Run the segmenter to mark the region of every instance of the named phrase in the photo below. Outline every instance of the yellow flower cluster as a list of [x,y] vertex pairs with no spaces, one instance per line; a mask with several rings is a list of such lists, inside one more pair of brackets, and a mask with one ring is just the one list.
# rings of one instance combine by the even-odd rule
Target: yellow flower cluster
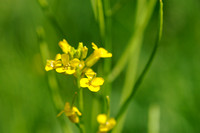
[[79,116],[83,115],[82,114],[78,109],[77,107],[73,106],[71,107],[69,103],[67,101],[64,108],[65,109],[61,111],[57,116],[58,117],[64,113],[65,113],[65,114],[71,121],[71,122],[75,123],[79,123],[80,119],[79,121]]
[[99,124],[99,129],[98,133],[106,133],[112,129],[112,127],[113,129],[116,124],[116,122],[114,118],[108,118],[106,114],[100,114],[97,116],[97,120],[100,125]]
[[47,60],[47,65],[46,63],[45,70],[48,71],[54,69],[59,73],[72,74],[74,74],[75,73],[77,68],[82,69],[84,66],[84,62],[79,60],[83,60],[87,55],[88,49],[85,45],[83,48],[83,43],[80,42],[78,47],[76,50],[74,47],[70,46],[66,40],[62,40],[64,41],[60,41],[59,44],[60,47],[64,53],[65,54],[57,54],[55,60]]
[[[96,92],[100,90],[100,86],[103,85],[104,81],[104,79],[100,77],[96,77],[96,73],[90,68],[101,58],[113,57],[111,56],[113,55],[103,48],[99,48],[93,43],[92,42],[92,47],[94,50],[94,51],[87,59],[88,48],[85,46],[82,45],[84,44],[80,42],[77,49],[68,44],[68,42],[64,39],[64,40],[59,42],[59,45],[62,50],[65,53],[61,54],[57,54],[55,58],[55,60],[47,60],[47,65],[46,63],[45,69],[46,71],[53,70],[53,69],[57,71],[55,72],[62,73],[70,75],[73,74],[76,76],[81,76],[80,82],[80,86],[82,87],[86,87],[91,91]],[[86,79],[85,77],[86,75]]]

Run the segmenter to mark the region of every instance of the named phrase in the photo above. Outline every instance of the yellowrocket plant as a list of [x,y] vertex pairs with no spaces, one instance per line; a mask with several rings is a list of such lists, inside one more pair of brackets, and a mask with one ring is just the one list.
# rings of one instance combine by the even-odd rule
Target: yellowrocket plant
[[[73,75],[77,78],[78,82],[78,88],[87,88],[91,91],[94,92],[98,92],[103,84],[104,84],[104,79],[101,77],[97,77],[97,73],[93,71],[91,67],[101,58],[107,58],[112,57],[112,54],[107,51],[107,50],[103,48],[98,48],[93,42],[92,44],[92,48],[94,49],[93,53],[89,56],[87,58],[88,49],[85,45],[84,47],[82,42],[80,42],[77,49],[76,49],[70,45],[69,44],[64,38],[63,40],[59,42],[59,45],[63,52],[62,54],[58,53],[55,58],[56,59],[47,60],[47,62],[45,68],[46,71],[55,70],[56,72],[68,75]],[[71,106],[69,102],[66,102],[64,109],[56,116],[58,117],[62,115],[63,113],[69,118],[71,122],[78,124],[80,123],[80,118],[82,114],[77,107],[73,105],[74,103]],[[113,117],[112,119],[103,118],[104,115],[98,115],[98,121],[100,125],[99,127],[99,131],[97,132],[103,133],[108,131],[112,129],[116,123]],[[102,119],[106,119],[103,122]],[[77,126],[80,128],[83,126]]]
[[[88,130],[85,129],[85,123],[88,121],[85,121],[84,117],[88,111],[83,109],[83,89],[88,88],[91,92],[95,93],[99,93],[107,102],[101,105],[108,105],[102,109],[97,111],[93,108],[92,118],[95,117],[96,119],[96,126],[98,123],[98,128],[96,128],[96,133],[108,133],[106,132],[118,133],[122,131],[123,126],[127,111],[129,104],[130,106],[131,101],[138,89],[143,80],[143,79],[151,65],[154,58],[160,42],[162,36],[163,18],[163,4],[162,0],[159,0],[160,5],[159,16],[159,22],[158,33],[156,41],[151,54],[146,64],[141,72],[134,82],[133,77],[133,73],[136,73],[132,70],[135,66],[135,61],[133,61],[132,56],[135,51],[137,57],[139,54],[134,49],[141,47],[139,42],[143,42],[141,40],[148,22],[153,12],[153,10],[156,4],[156,0],[151,0],[145,4],[147,8],[140,15],[136,15],[135,33],[134,33],[130,42],[125,49],[115,66],[111,70],[111,62],[107,61],[104,65],[104,70],[102,71],[107,73],[106,78],[100,77],[98,75],[92,68],[101,58],[108,58],[112,57],[112,53],[108,52],[106,49],[99,47],[93,42],[91,44],[93,51],[89,56],[88,54],[88,48],[84,46],[82,42],[79,42],[77,49],[73,47],[64,39],[58,43],[58,44],[62,51],[62,53],[56,54],[55,58],[47,60],[45,68],[46,71],[54,70],[58,73],[67,75],[74,76],[77,81],[76,85],[78,89],[78,92],[75,91],[75,96],[72,100],[71,104],[67,101],[64,106],[62,102],[60,104],[56,104],[57,101],[62,101],[55,86],[52,86],[52,93],[56,92],[54,96],[53,94],[54,104],[57,105],[58,113],[57,118],[63,114],[68,117],[70,121],[76,125],[79,129],[81,133],[88,133]],[[127,64],[128,64],[126,76],[129,80],[125,80],[125,83],[122,94],[121,104],[115,116],[116,117],[110,117],[110,103],[109,96],[104,96],[108,94],[105,90],[102,96],[99,92],[104,84],[105,89],[111,90],[111,84],[120,74]],[[105,30],[105,25],[110,25],[111,16],[114,12],[108,9],[109,1],[105,1],[105,9],[107,14],[104,14],[101,0],[99,0],[96,8],[93,2],[93,9],[97,18],[95,19],[99,20],[99,24],[101,31],[101,35],[105,40],[105,47],[111,49],[111,47],[107,44],[111,44],[111,39],[110,32],[105,35],[104,31],[109,32],[109,29]],[[53,16],[50,14],[48,17],[61,33],[63,33],[61,29]],[[48,5],[41,3],[44,0],[39,0],[41,6],[44,11],[48,13]],[[142,8],[144,2],[141,2],[138,0],[138,6]],[[79,98],[78,105],[75,105],[76,94]],[[106,16],[107,21],[104,22],[104,16]],[[41,45],[42,48],[44,48],[44,41]],[[42,37],[39,34],[40,41]],[[92,125],[95,126],[94,122],[93,120]],[[42,52],[44,56],[46,52]],[[138,8],[138,12],[141,10]],[[61,105],[63,109],[61,109],[60,105]],[[134,46],[137,44],[139,46]],[[95,104],[95,99],[93,103]],[[53,81],[55,82],[55,78]],[[96,11],[94,10],[99,9]],[[97,113],[102,112],[99,114]]]

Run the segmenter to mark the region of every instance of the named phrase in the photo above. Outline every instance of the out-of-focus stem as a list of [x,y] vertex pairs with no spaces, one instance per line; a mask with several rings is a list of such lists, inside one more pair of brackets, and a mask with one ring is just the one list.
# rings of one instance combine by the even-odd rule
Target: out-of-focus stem
[[[154,57],[157,50],[158,44],[160,40],[160,32],[162,28],[162,26],[159,26],[159,32],[158,36],[159,36],[155,43],[153,50],[145,67],[138,79],[136,80],[135,84],[129,83],[126,80],[124,88],[125,87],[123,90],[128,88],[130,89],[126,91],[129,93],[124,92],[127,94],[123,98],[122,104],[116,116],[117,122],[116,128],[114,128],[113,133],[118,132],[119,132],[122,130],[123,124],[124,123],[127,112],[128,105],[130,104],[131,100],[135,94],[144,77],[152,62]],[[150,19],[150,17],[154,8],[154,6],[156,2],[155,0],[151,0],[147,7],[145,8],[142,7],[145,6],[145,3],[141,3],[138,6],[138,13],[141,13],[139,14],[137,14],[136,25],[137,26],[139,27],[137,32],[137,30],[136,29],[135,35],[140,35],[139,38],[142,38],[144,30]],[[129,66],[128,71],[130,72],[126,73],[128,81],[130,78],[130,76],[128,75],[132,74],[131,69],[131,67]],[[160,18],[160,23],[163,23],[162,22],[162,14]],[[133,40],[137,40],[139,41],[137,37]],[[143,13],[142,17],[139,15],[142,13]],[[142,2],[143,1],[138,1],[138,2]],[[134,46],[134,43],[131,44]],[[129,65],[130,65],[132,66],[130,62]],[[131,54],[133,52],[132,50]],[[132,82],[134,81],[129,81]],[[163,24],[159,24],[161,25]],[[131,45],[130,46],[131,48]],[[131,60],[130,61],[131,63]],[[144,1],[145,2],[145,0]]]
[[[54,74],[50,73],[48,75],[48,80],[50,88],[51,88],[53,100],[56,107],[56,109],[63,109],[61,108],[65,105],[64,104],[60,96],[58,89],[58,85]],[[47,59],[49,58],[49,55],[47,43],[44,40],[44,31],[42,27],[39,27],[37,30],[38,39],[40,46],[40,50],[43,61],[43,64],[45,64]]]
[[[64,104],[61,97],[59,93],[58,84],[54,73],[48,73],[47,75],[49,86],[51,93],[54,105],[57,111],[60,111],[64,106]],[[44,34],[44,29],[42,27],[38,27],[40,28],[37,28],[37,32],[38,40],[40,46],[40,50],[41,56],[43,60],[43,64],[47,63],[46,62],[46,59],[50,58],[49,57],[49,53],[47,44],[44,39],[45,33]],[[67,125],[65,121],[61,119],[59,119],[59,121],[61,125],[62,129],[64,133],[72,133],[72,130]]]
[[129,59],[130,55],[134,50],[135,48],[135,44],[131,42],[134,42],[135,36],[141,35],[146,27],[149,21],[152,14],[152,12],[154,8],[155,4],[155,0],[150,0],[148,6],[139,10],[144,10],[142,11],[138,11],[142,13],[142,14],[137,15],[137,21],[135,25],[135,30],[133,35],[129,43],[125,49],[122,55],[110,73],[107,78],[109,82],[113,82],[119,75],[122,71],[126,65]]
[[109,96],[106,96],[106,100],[107,110],[107,116],[109,119],[110,115],[110,100]]
[[105,36],[105,25],[104,16],[104,12],[103,7],[102,0],[97,0],[98,14],[98,18],[100,30],[101,37],[104,38]]
[[149,107],[148,118],[148,133],[159,133],[160,125],[160,107],[157,105],[152,105]]
[[66,38],[66,37],[63,30],[62,29],[57,21],[55,16],[50,10],[50,8],[48,4],[47,0],[38,0],[38,2],[40,6],[46,17],[55,29],[57,32],[61,37],[62,38]]
[[[84,107],[83,102],[84,104],[83,99],[83,88],[80,87],[80,80],[81,72],[78,68],[77,73],[77,84],[79,91],[79,96],[78,94],[79,98],[79,106],[80,110],[82,113],[83,115],[84,113]],[[84,119],[81,117],[81,119],[80,123],[78,127],[80,128],[81,133],[85,133]]]
[[114,5],[113,7],[108,10],[108,14],[106,15],[110,16],[114,15],[127,1],[128,0],[118,0]]
[[116,119],[119,119],[122,114],[126,111],[129,104],[130,104],[131,100],[134,96],[143,80],[143,79],[151,65],[152,62],[154,58],[158,47],[162,36],[163,19],[163,4],[161,0],[160,1],[160,8],[159,15],[160,13],[159,18],[159,27],[158,34],[153,50],[146,65],[143,70],[141,74],[137,80],[130,95],[129,96],[125,101],[123,105],[121,107],[117,115],[116,114]]
[[[105,16],[104,14],[105,18],[105,35],[104,39],[105,47],[108,51],[112,53],[112,19],[111,17],[113,16],[108,15],[110,8],[110,0],[104,0],[104,6],[105,12],[104,10]],[[106,75],[107,76],[111,70],[112,62],[112,58],[104,60],[104,75]],[[105,96],[110,95],[111,90],[112,86],[111,83],[106,81],[104,87],[105,85],[104,90],[104,94]]]

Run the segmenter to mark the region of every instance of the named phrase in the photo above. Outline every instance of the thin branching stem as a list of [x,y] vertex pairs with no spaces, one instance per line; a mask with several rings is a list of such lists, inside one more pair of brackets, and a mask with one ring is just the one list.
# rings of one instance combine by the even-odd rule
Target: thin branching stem
[[[51,94],[54,105],[56,110],[58,111],[62,109],[64,105],[63,101],[62,100],[61,96],[59,92],[58,84],[54,73],[51,73],[47,74],[47,77],[48,81]],[[46,62],[46,59],[49,58],[49,53],[48,46],[44,38],[45,34],[43,27],[39,27],[38,26],[37,31],[38,42],[40,46],[40,50],[41,56],[43,60],[43,64],[47,63]],[[64,119],[59,119],[59,122],[63,131],[63,133],[72,133],[71,127],[67,126],[66,121],[62,120]]]
[[144,78],[144,77],[149,69],[151,65],[157,51],[162,35],[163,23],[163,5],[162,0],[160,0],[160,8],[159,15],[160,13],[159,18],[160,16],[159,21],[159,29],[157,38],[152,52],[147,63],[144,68],[141,74],[137,80],[130,95],[129,96],[125,101],[121,107],[119,111],[116,116],[116,120],[118,120],[127,109],[128,105],[130,104],[131,100],[134,96],[142,82]]
[[50,11],[50,8],[47,1],[45,0],[38,0],[38,2],[42,10],[45,15],[45,16],[52,25],[56,31],[57,33],[58,31],[58,35],[59,34],[61,38],[66,38],[66,37],[63,30],[62,29],[59,24],[57,20],[56,19],[55,15]]
[[[78,94],[79,98],[79,106],[82,113],[84,113],[84,107],[83,102],[84,104],[83,99],[83,88],[80,87],[80,85],[81,71],[79,70],[77,70],[77,84],[79,91],[79,96]],[[80,129],[81,133],[85,133],[84,121],[82,117],[81,118],[80,124],[78,124],[78,128]]]

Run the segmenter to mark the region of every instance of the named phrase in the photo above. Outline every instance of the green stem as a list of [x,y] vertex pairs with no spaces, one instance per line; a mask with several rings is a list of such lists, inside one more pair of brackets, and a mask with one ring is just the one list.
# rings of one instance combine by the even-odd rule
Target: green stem
[[104,12],[102,2],[102,0],[97,0],[98,14],[98,18],[100,30],[100,32],[102,39],[105,37],[105,25],[104,16]]
[[79,133],[84,133],[83,129],[81,128],[80,124],[75,124],[79,130],[81,132]]
[[38,2],[40,6],[46,17],[55,29],[59,35],[63,38],[67,38],[66,37],[63,30],[62,29],[57,21],[55,16],[50,10],[50,8],[47,1],[45,0],[38,0]]
[[[82,113],[83,115],[84,113],[84,107],[83,102],[84,104],[83,99],[83,88],[80,87],[80,80],[81,72],[78,68],[77,73],[77,84],[79,91],[79,106],[80,110]],[[81,133],[85,133],[84,121],[82,117],[81,116],[81,120],[80,123],[78,127],[80,128]]]
[[[110,8],[110,0],[104,0],[105,18],[105,36],[104,38],[105,42],[104,40],[105,45],[105,49],[106,49],[110,52],[112,53],[112,20],[111,16],[108,15]],[[104,60],[104,75],[106,75],[107,76],[111,70],[112,62],[112,58],[110,59]],[[110,95],[110,93],[112,86],[110,82],[105,82],[104,87],[104,96]]]
[[76,91],[73,97],[71,105],[71,110],[73,107],[76,99],[77,93]]
[[117,121],[127,109],[128,105],[130,104],[131,100],[134,96],[138,89],[144,78],[144,77],[149,69],[151,65],[157,51],[158,47],[159,44],[162,36],[163,19],[163,5],[162,0],[160,0],[160,12],[159,10],[160,15],[159,15],[160,17],[159,22],[160,20],[159,25],[159,31],[154,47],[150,57],[146,65],[141,74],[137,80],[130,95],[129,96],[125,101],[121,107],[119,111],[116,116]]
[[108,16],[111,16],[115,14],[122,6],[123,5],[128,1],[126,0],[118,0],[114,5],[112,8],[111,7],[108,13]]
[[135,24],[135,29],[134,33],[131,38],[128,45],[126,47],[122,55],[116,64],[113,69],[110,73],[107,78],[109,82],[113,82],[119,75],[122,71],[126,65],[129,59],[131,53],[134,52],[135,48],[136,47],[134,41],[135,43],[135,37],[136,39],[138,35],[139,36],[143,34],[144,30],[146,27],[149,21],[152,14],[153,8],[154,10],[155,2],[157,0],[153,0],[149,1],[149,2],[148,6],[142,4],[146,1],[144,1],[138,0],[139,4],[137,4],[141,6],[144,8],[138,7],[138,9],[136,19],[137,20]]
[[83,104],[83,88],[78,88],[80,89],[79,92],[79,99],[80,109],[82,112],[82,114],[84,109]]
[[109,96],[106,96],[106,100],[107,110],[107,116],[109,119],[110,115],[110,100]]
[[[59,111],[63,108],[64,104],[60,95],[57,81],[54,73],[50,72],[47,75],[49,86],[53,101],[55,107],[57,111]],[[46,59],[50,58],[49,57],[48,45],[47,44],[45,41],[44,36],[45,36],[44,29],[42,27],[38,27],[40,28],[37,28],[37,32],[38,40],[40,47],[40,52],[43,60],[43,64],[47,63],[46,62]],[[64,133],[72,133],[72,132],[71,128],[67,126],[69,124],[65,124],[67,123],[62,119],[59,119],[59,122],[61,126]]]
[[77,69],[77,86],[79,90],[79,107],[81,112],[83,113],[83,109],[84,111],[83,106],[83,88],[80,87],[80,81],[81,71]]

